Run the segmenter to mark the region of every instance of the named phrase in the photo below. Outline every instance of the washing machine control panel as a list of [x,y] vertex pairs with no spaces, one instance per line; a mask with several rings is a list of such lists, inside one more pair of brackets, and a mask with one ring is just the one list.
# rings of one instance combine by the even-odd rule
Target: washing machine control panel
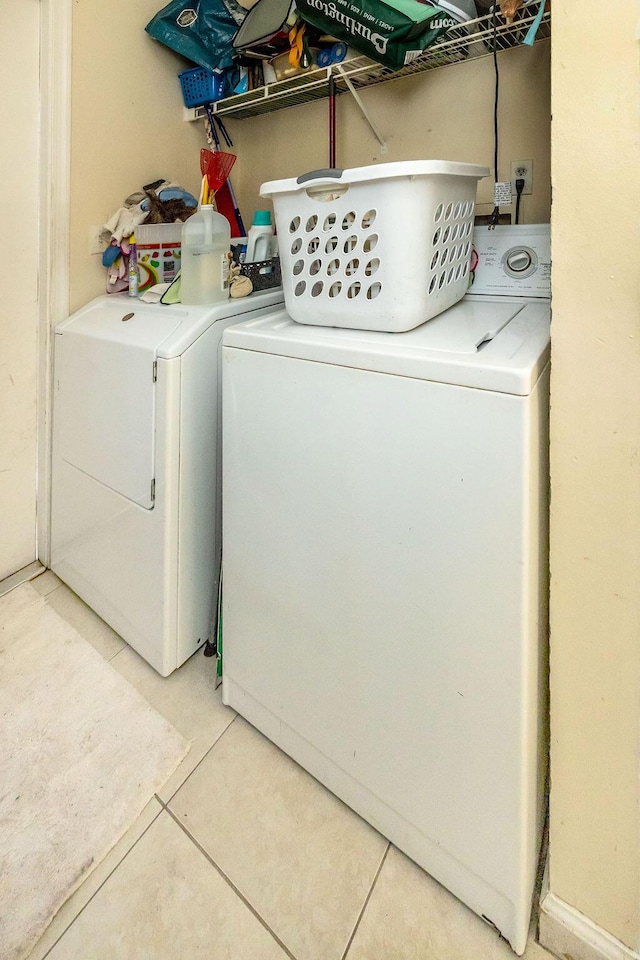
[[483,225],[474,229],[474,248],[471,267],[473,280],[469,293],[549,298],[551,274],[550,229],[548,224],[538,225],[496,226],[493,230]]

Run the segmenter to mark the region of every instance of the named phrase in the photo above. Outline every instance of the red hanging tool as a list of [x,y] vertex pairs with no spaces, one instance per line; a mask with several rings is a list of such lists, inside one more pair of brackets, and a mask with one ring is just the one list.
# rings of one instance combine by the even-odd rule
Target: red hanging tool
[[336,94],[335,89],[335,78],[332,71],[329,76],[329,168],[336,168],[336,139],[335,128],[336,124],[335,105]]
[[200,154],[200,163],[202,175],[207,177],[208,184],[210,191],[217,192],[227,179],[232,168],[236,160],[236,155],[230,153],[219,151],[212,152],[206,148],[202,148]]

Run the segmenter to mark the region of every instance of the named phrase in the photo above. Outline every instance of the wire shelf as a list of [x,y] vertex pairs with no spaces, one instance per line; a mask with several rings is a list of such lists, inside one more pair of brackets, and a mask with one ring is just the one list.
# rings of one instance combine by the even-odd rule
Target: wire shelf
[[[247,118],[328,97],[328,79],[333,73],[337,94],[348,90],[346,77],[356,89],[417,75],[439,67],[490,56],[493,51],[494,33],[493,16],[488,14],[449,30],[444,38],[429,48],[410,64],[399,70],[393,70],[375,62],[364,56],[357,56],[324,68],[313,68],[299,75],[212,103],[214,115]],[[510,49],[522,43],[539,9],[539,0],[525,0],[517,19],[510,25],[498,18],[495,41],[498,52]],[[536,42],[549,39],[551,35],[551,12],[546,9],[536,36]],[[193,119],[204,118],[205,110],[199,106],[190,114]]]

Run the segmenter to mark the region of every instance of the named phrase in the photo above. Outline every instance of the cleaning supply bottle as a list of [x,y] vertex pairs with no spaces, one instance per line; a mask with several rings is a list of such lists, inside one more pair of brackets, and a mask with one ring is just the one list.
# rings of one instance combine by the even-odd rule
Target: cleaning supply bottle
[[182,229],[180,298],[183,304],[213,304],[229,299],[230,235],[229,221],[214,209],[212,204],[202,204],[198,212],[185,221]]
[[248,232],[245,262],[255,262],[272,258],[274,250],[274,236],[271,218],[271,212],[267,210],[255,210],[253,222]]
[[135,235],[131,234],[129,241],[130,249],[128,263],[128,279],[129,287],[128,292],[130,297],[137,297],[139,292],[139,277],[137,259],[137,248]]

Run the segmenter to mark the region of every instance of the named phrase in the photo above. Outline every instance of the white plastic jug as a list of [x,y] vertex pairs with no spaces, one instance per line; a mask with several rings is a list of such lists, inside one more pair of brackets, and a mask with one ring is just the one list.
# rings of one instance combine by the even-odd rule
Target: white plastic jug
[[247,240],[247,250],[245,262],[257,262],[271,258],[274,254],[275,241],[270,211],[256,210],[254,216],[253,223],[249,230]]
[[230,283],[229,274],[230,228],[228,220],[214,209],[212,205],[202,205],[197,213],[191,216],[183,225],[182,232],[180,299],[183,304],[211,304],[228,300]]

